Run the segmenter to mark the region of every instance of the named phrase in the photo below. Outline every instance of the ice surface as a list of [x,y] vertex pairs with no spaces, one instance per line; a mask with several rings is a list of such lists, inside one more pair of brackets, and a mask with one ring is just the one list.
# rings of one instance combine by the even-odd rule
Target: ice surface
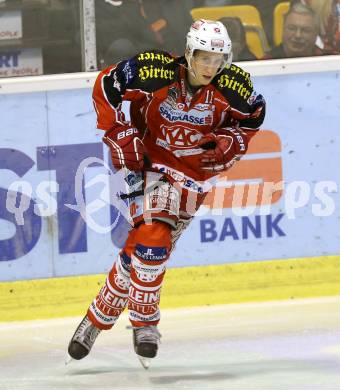
[[149,370],[144,370],[133,351],[131,330],[126,316],[122,316],[114,329],[101,333],[90,355],[82,361],[74,361],[65,367],[67,344],[81,318],[73,318],[10,323],[0,323],[0,390],[57,390],[161,389],[276,390],[340,390],[340,297],[233,305],[222,305],[209,307],[162,311],[162,318],[159,328],[163,336],[158,357],[152,360]]

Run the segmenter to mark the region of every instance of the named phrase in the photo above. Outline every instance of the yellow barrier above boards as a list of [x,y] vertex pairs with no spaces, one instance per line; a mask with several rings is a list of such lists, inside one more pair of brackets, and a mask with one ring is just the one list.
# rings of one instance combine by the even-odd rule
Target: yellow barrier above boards
[[[232,303],[264,301],[325,296],[340,295],[340,255],[323,257],[283,260],[268,261],[167,269],[162,295],[161,308],[173,308]],[[105,275],[91,275],[85,276],[55,278],[25,281],[5,282],[0,283],[0,322],[64,317],[83,315],[105,279]]]

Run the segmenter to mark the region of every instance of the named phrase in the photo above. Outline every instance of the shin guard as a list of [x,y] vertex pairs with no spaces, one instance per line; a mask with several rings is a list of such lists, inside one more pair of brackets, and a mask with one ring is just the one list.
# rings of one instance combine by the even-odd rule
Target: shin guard
[[142,224],[136,228],[136,233],[134,238],[135,242],[134,248],[131,254],[131,265],[130,284],[128,301],[129,317],[131,322],[134,327],[138,327],[158,324],[160,317],[159,305],[160,299],[160,292],[166,268],[166,262],[169,256],[171,245],[171,227],[165,223],[153,220],[151,224]]
[[95,299],[94,299],[89,308],[87,314],[93,324],[100,329],[110,329],[115,323],[120,315],[124,310],[127,304],[128,298],[128,293],[130,284],[129,277],[129,273],[124,267],[129,259],[123,251],[118,257],[118,260],[116,261],[107,277],[104,285]]

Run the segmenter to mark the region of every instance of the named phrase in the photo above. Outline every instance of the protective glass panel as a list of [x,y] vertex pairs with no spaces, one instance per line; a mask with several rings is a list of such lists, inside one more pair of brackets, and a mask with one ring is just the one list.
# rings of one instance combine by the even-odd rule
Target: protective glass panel
[[[145,49],[159,48],[183,55],[185,43],[185,36],[192,20],[203,18],[207,19],[220,20],[226,25],[233,44],[233,61],[243,61],[261,59],[302,57],[340,53],[340,2],[336,0],[292,0],[288,1],[276,0],[266,1],[258,0],[124,0],[97,0],[95,9],[96,22],[98,68],[102,68]],[[286,22],[286,16],[291,6],[295,7],[294,15],[290,15]]]
[[[129,57],[140,51],[155,48],[166,50],[178,55],[183,55],[185,47],[185,37],[192,21],[201,18],[220,20],[226,25],[233,44],[233,61],[244,61],[262,59],[299,57],[330,54],[340,54],[340,0],[292,0],[288,1],[276,0],[267,1],[259,0],[74,0],[0,0],[0,77],[6,77],[64,73],[101,69],[124,58]],[[291,5],[297,8],[297,12],[286,21],[286,15]],[[94,18],[86,11],[82,14],[83,4],[91,9],[94,3]]]
[[191,0],[150,0],[138,1],[134,0],[112,1],[103,1],[95,1],[96,27],[96,35],[98,68],[102,68],[108,65],[116,62],[124,58],[132,56],[140,51],[155,48],[162,49],[180,55],[184,54],[185,42],[185,36],[192,22],[192,18],[190,13],[191,9],[195,7],[195,1]]
[[35,75],[75,72],[81,71],[81,49],[79,28],[80,20],[79,0],[0,0],[0,77],[30,76]]

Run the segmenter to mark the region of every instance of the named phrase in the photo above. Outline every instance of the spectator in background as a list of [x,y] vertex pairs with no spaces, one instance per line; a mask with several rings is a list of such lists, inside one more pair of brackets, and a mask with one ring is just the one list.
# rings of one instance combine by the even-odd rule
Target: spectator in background
[[194,0],[194,7],[219,6],[228,6],[249,5],[253,6],[258,9],[266,36],[269,43],[271,46],[273,43],[273,39],[272,35],[273,27],[273,15],[274,9],[276,5],[285,0],[272,0],[268,1],[260,0]]
[[301,3],[310,7],[316,14],[318,21],[320,35],[319,35],[316,43],[321,49],[326,50],[335,54],[340,54],[340,0],[292,0],[291,2],[292,4]]
[[191,16],[189,11],[193,6],[193,0],[188,0],[184,1],[178,0],[126,0],[122,1],[104,0],[98,0],[95,2],[96,10],[96,15],[97,53],[101,69],[111,64],[132,56],[137,52],[145,50],[150,48],[167,50],[175,54],[183,52],[184,47],[182,38],[192,22]]
[[316,16],[312,9],[300,3],[291,6],[287,14],[285,15],[283,31],[283,39],[282,44],[275,47],[268,53],[264,57],[264,59],[277,58],[302,57],[313,56],[328,54],[315,45],[316,39],[319,33],[317,17]]
[[149,29],[147,24],[142,16],[142,8],[137,0],[124,0],[123,2],[117,1],[98,0],[95,2],[96,22],[96,32],[97,54],[99,67],[103,68],[112,63],[117,62],[126,57],[132,56],[136,51],[139,45],[139,51],[147,47],[156,47],[158,43],[152,33]]
[[193,7],[194,9],[194,0],[157,0],[160,5],[160,14],[163,19],[166,20],[167,25],[163,32],[163,35],[165,39],[165,43],[162,49],[168,50],[174,54],[179,55],[184,52],[185,48],[183,37],[190,27],[193,21],[190,12]]
[[233,61],[243,61],[256,60],[257,58],[250,50],[247,45],[246,38],[246,34],[244,26],[239,18],[231,17],[225,17],[220,19],[220,20],[226,27],[228,31],[230,37],[233,43]]

